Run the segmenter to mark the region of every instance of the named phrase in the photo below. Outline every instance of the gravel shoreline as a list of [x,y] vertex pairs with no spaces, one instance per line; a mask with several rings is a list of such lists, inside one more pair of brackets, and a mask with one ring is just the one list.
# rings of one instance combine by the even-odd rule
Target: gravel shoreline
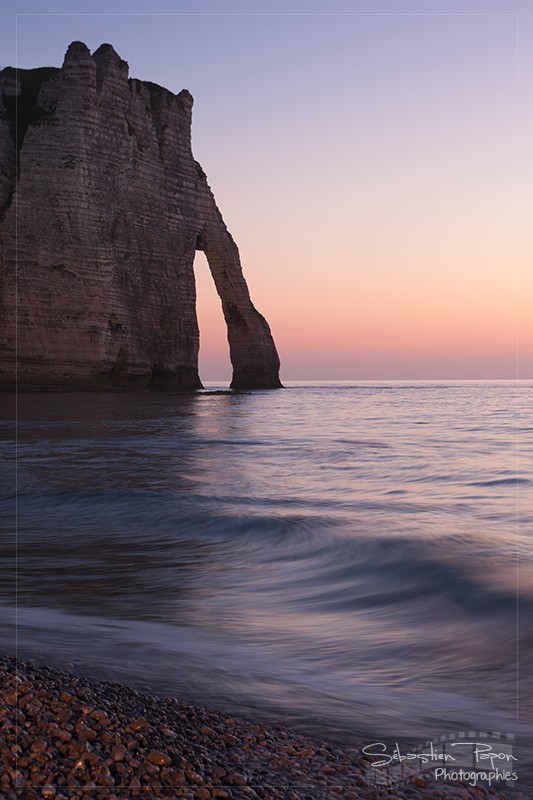
[[356,750],[343,750],[326,743],[317,742],[279,726],[268,726],[230,717],[212,710],[180,703],[176,698],[146,695],[120,684],[97,681],[19,659],[0,657],[0,677],[3,687],[0,720],[0,797],[4,800],[71,800],[82,797],[110,800],[165,798],[187,798],[191,800],[254,800],[330,800],[334,798],[372,800],[434,800],[448,798],[455,800],[527,798],[520,793],[458,783],[449,784],[419,775],[390,789],[376,788],[369,759]]

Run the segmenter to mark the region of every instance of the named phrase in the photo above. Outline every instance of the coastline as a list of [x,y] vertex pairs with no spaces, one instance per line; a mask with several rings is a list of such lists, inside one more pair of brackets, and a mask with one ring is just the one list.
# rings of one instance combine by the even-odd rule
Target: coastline
[[0,656],[0,676],[5,689],[2,698],[0,760],[0,794],[6,800],[33,799],[68,800],[78,797],[92,797],[103,800],[126,800],[130,798],[182,797],[197,800],[255,798],[266,800],[320,800],[331,798],[375,800],[419,800],[491,798],[527,798],[519,791],[438,781],[424,773],[388,788],[375,787],[371,758],[354,749],[344,750],[327,743],[316,741],[278,725],[271,726],[228,716],[210,709],[181,703],[176,698],[147,695],[121,684],[94,680],[30,661]]

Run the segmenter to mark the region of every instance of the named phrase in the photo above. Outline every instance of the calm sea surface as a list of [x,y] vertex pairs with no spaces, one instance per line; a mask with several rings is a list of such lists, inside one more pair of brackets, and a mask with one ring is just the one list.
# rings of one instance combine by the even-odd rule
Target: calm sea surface
[[[283,391],[234,395],[112,394],[29,395],[19,396],[18,465],[18,653],[66,667],[235,712],[249,712],[347,741],[419,740],[467,729],[509,731],[526,738],[533,729],[533,383],[378,383],[292,384]],[[14,534],[2,544],[1,649],[13,653],[15,646]],[[7,407],[3,423],[2,512],[7,531],[14,530],[15,433]]]

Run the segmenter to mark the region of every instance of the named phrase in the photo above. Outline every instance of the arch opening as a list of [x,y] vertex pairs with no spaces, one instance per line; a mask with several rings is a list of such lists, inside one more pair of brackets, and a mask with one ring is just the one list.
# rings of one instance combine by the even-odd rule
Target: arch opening
[[200,250],[196,250],[194,260],[194,269],[196,288],[196,312],[199,326],[200,342],[198,370],[200,378],[205,387],[213,383],[218,385],[223,384],[226,389],[232,380],[232,367],[230,359],[227,329],[222,310],[221,301],[216,289],[205,254]]

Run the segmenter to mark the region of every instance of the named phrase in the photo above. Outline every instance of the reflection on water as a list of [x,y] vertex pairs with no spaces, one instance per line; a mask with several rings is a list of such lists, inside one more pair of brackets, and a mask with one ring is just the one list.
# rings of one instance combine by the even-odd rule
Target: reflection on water
[[[533,592],[531,577],[531,407],[533,384],[375,384],[295,385],[284,391],[234,395],[109,394],[29,395],[19,397],[18,486],[18,557],[19,651],[151,688],[180,693],[183,698],[229,708],[253,707],[286,720],[301,719],[322,733],[328,726],[342,736],[433,737],[465,727],[531,733],[531,659]],[[14,540],[3,545],[3,649],[14,650]],[[2,512],[6,526],[13,526],[15,457],[12,426],[6,412]],[[517,563],[519,567],[520,635],[517,721],[516,649]]]

